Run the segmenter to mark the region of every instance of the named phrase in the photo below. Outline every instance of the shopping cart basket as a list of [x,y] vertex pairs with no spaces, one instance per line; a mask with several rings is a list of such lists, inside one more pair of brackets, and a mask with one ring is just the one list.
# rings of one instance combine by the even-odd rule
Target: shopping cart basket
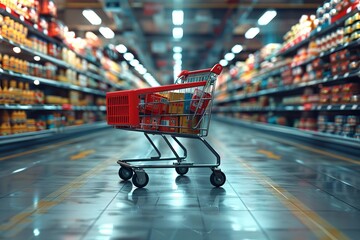
[[[119,173],[119,177],[124,180],[129,180],[132,176],[132,181],[135,186],[140,188],[146,186],[149,180],[148,174],[143,170],[146,168],[174,168],[178,174],[183,175],[187,173],[190,168],[209,167],[212,171],[210,178],[211,184],[217,187],[222,186],[226,180],[226,175],[219,169],[220,161],[220,156],[208,142],[204,139],[208,134],[210,122],[212,102],[217,76],[222,72],[222,65],[216,64],[213,68],[193,71],[182,71],[179,76],[175,84],[141,89],[110,92],[106,94],[107,112],[107,123],[118,129],[143,132],[152,147],[156,151],[157,155],[149,158],[133,159],[127,159],[116,161],[120,166]],[[202,142],[210,151],[215,157],[214,163],[202,163],[186,162],[187,150],[183,144],[179,141],[179,137],[196,139]],[[163,157],[160,150],[149,136],[149,134],[161,136],[171,151],[175,157]],[[171,137],[183,151],[183,155],[181,157],[171,143],[167,136]],[[155,164],[159,161],[176,161],[171,164]],[[151,164],[143,164],[147,161],[151,162]]]

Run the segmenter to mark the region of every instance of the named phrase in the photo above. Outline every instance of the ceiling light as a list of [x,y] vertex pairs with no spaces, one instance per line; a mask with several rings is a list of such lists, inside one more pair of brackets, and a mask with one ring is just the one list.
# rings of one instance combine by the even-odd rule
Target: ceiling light
[[34,60],[36,61],[40,61],[41,60],[40,56],[34,56]]
[[135,69],[139,73],[143,75],[147,72],[147,71],[146,67],[145,69],[143,65],[140,64],[136,66]]
[[236,44],[238,45],[236,45],[230,50],[235,54],[236,54],[240,53],[243,49],[242,45]]
[[130,61],[134,59],[134,55],[131,53],[126,53],[122,56],[124,56],[125,60]]
[[149,85],[153,87],[157,86],[161,86],[160,85],[150,73],[147,73],[143,75],[144,79],[147,81]]
[[127,49],[125,45],[121,44],[120,44],[115,47],[118,52],[123,54],[127,52]]
[[14,47],[13,50],[15,53],[20,53],[21,52],[21,48],[19,47]]
[[139,65],[139,61],[135,59],[134,59],[130,61],[130,65],[134,67],[137,67],[135,66]]
[[225,54],[224,58],[226,59],[224,60],[230,61],[234,59],[235,58],[235,54],[233,53],[228,53],[226,54]]
[[174,27],[172,33],[174,38],[177,39],[181,39],[183,36],[183,29],[180,27]]
[[269,10],[265,12],[258,20],[258,24],[261,25],[266,25],[271,21],[274,19],[277,14],[278,13],[274,10]]
[[254,28],[250,28],[245,34],[245,37],[248,39],[253,39],[260,31],[261,30],[257,27],[252,27]]
[[92,10],[88,10],[90,9],[86,10],[82,10],[84,11],[82,13],[85,18],[93,25],[100,25],[102,22],[101,18]]
[[172,20],[174,25],[182,25],[184,21],[184,12],[181,10],[174,10],[172,13]]
[[90,31],[89,31],[85,33],[85,37],[88,39],[98,40],[96,39],[98,39],[97,35]]
[[227,66],[228,65],[228,61],[224,59],[222,59],[222,61],[221,59],[219,63],[223,66]]
[[110,28],[106,27],[100,27],[99,30],[102,35],[107,39],[111,39],[114,38],[115,34]]
[[173,52],[176,53],[181,53],[182,51],[182,47],[176,46],[174,47],[173,48]]
[[181,60],[182,58],[182,54],[180,53],[174,53],[173,55],[173,59],[176,60]]

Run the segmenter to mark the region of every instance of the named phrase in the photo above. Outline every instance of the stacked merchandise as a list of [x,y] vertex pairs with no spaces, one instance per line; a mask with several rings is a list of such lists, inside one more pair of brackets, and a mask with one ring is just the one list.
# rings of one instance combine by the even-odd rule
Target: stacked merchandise
[[57,18],[57,10],[53,0],[32,1],[24,0],[0,0],[0,95],[0,135],[7,135],[51,129],[62,126],[78,125],[105,120],[105,91],[123,88],[116,83],[108,82],[102,75],[102,67],[99,60],[100,55],[95,54],[100,52],[99,43],[93,44],[89,38],[84,39],[76,38]]
[[[299,23],[292,27],[290,31],[284,35],[284,42],[277,52],[270,54],[268,58],[263,58],[260,64],[255,61],[254,66],[261,66],[251,76],[251,80],[243,81],[245,74],[239,76],[237,81],[241,81],[243,85],[242,89],[226,89],[227,97],[216,100],[217,107],[215,111],[227,115],[247,120],[283,125],[306,130],[316,131],[352,138],[359,138],[360,125],[358,120],[360,116],[360,93],[358,68],[360,64],[359,40],[360,18],[359,8],[360,0],[348,0],[346,1],[326,1],[317,11],[315,15],[301,17]],[[264,50],[260,50],[255,56],[261,55]],[[252,57],[247,60],[252,62]]]
[[140,125],[141,129],[164,132],[188,134],[196,134],[200,133],[198,125],[211,99],[211,95],[196,88],[194,93],[186,92],[164,92],[160,94],[154,93],[142,95],[140,97]]

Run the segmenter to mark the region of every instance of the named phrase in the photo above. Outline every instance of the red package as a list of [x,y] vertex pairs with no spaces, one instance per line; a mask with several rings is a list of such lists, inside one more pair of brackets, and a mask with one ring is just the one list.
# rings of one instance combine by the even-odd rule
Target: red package
[[211,94],[209,93],[204,92],[198,89],[196,89],[192,97],[192,99],[190,105],[190,111],[200,115],[202,115],[205,111],[211,99]]
[[141,118],[141,128],[147,130],[157,130],[160,124],[160,117],[154,117],[146,116]]
[[141,99],[140,112],[144,112],[145,109],[145,113],[156,114],[167,113],[168,111],[168,107],[169,103],[167,98],[161,95],[157,94],[146,94],[144,98]]

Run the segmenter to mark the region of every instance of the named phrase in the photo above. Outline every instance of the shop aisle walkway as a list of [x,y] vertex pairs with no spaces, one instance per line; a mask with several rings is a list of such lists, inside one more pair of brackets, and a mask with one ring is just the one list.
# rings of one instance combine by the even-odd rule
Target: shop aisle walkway
[[[147,169],[151,181],[144,189],[136,189],[130,181],[122,182],[117,175],[119,167],[115,161],[122,158],[143,157],[151,153],[149,144],[141,133],[110,129],[61,142],[40,146],[35,146],[13,152],[0,152],[0,239],[73,239],[99,240],[116,239],[137,240],[141,239],[168,240],[174,239],[203,240],[222,239],[226,240],[255,239],[360,239],[360,156],[345,156],[339,153],[328,152],[250,130],[213,121],[208,139],[222,157],[222,168],[228,179],[223,187],[215,188],[209,183],[210,169],[191,169],[186,176],[178,176],[174,169]],[[204,148],[195,141],[186,139],[185,144],[190,148],[189,159],[198,162],[214,161],[211,154],[206,153]]]

